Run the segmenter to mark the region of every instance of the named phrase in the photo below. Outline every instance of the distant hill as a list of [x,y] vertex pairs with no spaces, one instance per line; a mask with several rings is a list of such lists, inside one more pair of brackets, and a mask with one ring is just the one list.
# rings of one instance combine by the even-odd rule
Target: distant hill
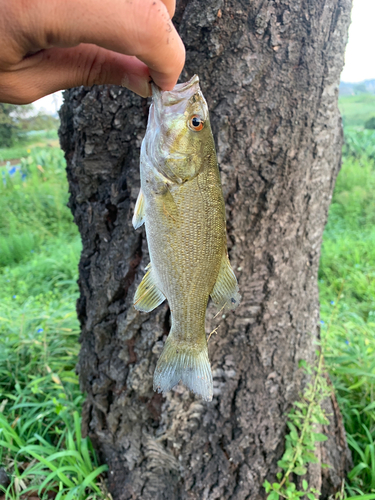
[[346,82],[340,82],[339,89],[339,93],[340,97],[349,96],[359,95],[364,93],[375,94],[375,79],[371,79],[369,80],[365,80],[361,82],[354,83]]

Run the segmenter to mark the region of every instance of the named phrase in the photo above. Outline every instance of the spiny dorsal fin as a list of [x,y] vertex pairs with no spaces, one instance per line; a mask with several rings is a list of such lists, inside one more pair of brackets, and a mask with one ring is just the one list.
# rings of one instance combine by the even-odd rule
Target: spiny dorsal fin
[[147,271],[136,291],[134,298],[134,307],[138,310],[144,312],[149,312],[153,310],[165,300],[165,297],[156,284],[152,270],[151,263],[146,268]]
[[144,196],[142,190],[140,190],[139,193],[136,203],[132,220],[132,222],[134,229],[136,229],[142,226],[144,222],[145,212],[145,205]]
[[236,277],[231,267],[227,253],[225,252],[222,258],[219,273],[211,295],[212,300],[219,309],[225,308],[232,309],[236,308],[242,298],[239,293],[239,289]]

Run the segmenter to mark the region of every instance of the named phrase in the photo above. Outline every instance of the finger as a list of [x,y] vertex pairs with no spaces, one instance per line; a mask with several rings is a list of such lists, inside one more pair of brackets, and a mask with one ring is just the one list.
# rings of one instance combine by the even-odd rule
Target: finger
[[162,0],[168,11],[170,18],[172,19],[175,13],[176,4],[175,0]]
[[81,43],[90,43],[123,54],[134,55],[149,66],[151,75],[157,85],[166,90],[173,88],[183,67],[185,56],[184,46],[171,21],[168,10],[173,8],[172,0],[166,0],[166,4],[159,0],[139,0],[128,2],[121,0],[111,0],[106,2],[102,0],[67,0],[63,2],[55,0],[48,2],[39,2],[38,7],[29,10],[27,15],[31,17],[32,30],[28,29],[32,36],[24,39],[25,43],[29,45],[28,50],[32,49],[31,44],[38,47],[49,48],[53,46],[68,47],[75,46]]
[[149,71],[146,65],[133,56],[124,55],[88,44],[82,44],[77,47],[64,49],[60,48],[47,49],[29,58],[29,63],[16,70],[10,71],[2,75],[0,89],[0,102],[8,102],[14,104],[26,104],[55,91],[82,85],[88,86],[109,83],[125,86],[131,90],[144,97],[151,95],[151,90],[149,82]]

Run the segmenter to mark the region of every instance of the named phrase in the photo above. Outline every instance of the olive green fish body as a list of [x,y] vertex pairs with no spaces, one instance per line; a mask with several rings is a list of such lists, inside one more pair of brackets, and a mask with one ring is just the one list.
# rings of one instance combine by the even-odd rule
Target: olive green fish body
[[151,263],[144,279],[137,290],[134,302],[137,309],[148,312],[167,298],[171,312],[171,330],[155,371],[154,388],[165,393],[180,381],[207,400],[212,400],[212,377],[208,356],[205,328],[205,319],[207,304],[210,295],[218,306],[235,307],[239,301],[238,286],[227,256],[226,241],[225,209],[213,138],[208,118],[207,105],[200,91],[197,76],[186,84],[178,86],[171,92],[156,92],[147,130],[141,153],[141,190],[133,220],[135,228],[145,223]]

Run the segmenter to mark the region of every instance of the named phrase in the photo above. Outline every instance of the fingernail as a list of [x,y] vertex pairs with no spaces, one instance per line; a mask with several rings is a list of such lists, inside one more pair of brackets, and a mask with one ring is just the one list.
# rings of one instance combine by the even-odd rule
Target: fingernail
[[125,74],[122,79],[121,84],[124,88],[125,87],[139,95],[145,98],[151,96],[152,94],[151,86],[149,82],[149,77],[147,76],[146,78],[135,74]]

